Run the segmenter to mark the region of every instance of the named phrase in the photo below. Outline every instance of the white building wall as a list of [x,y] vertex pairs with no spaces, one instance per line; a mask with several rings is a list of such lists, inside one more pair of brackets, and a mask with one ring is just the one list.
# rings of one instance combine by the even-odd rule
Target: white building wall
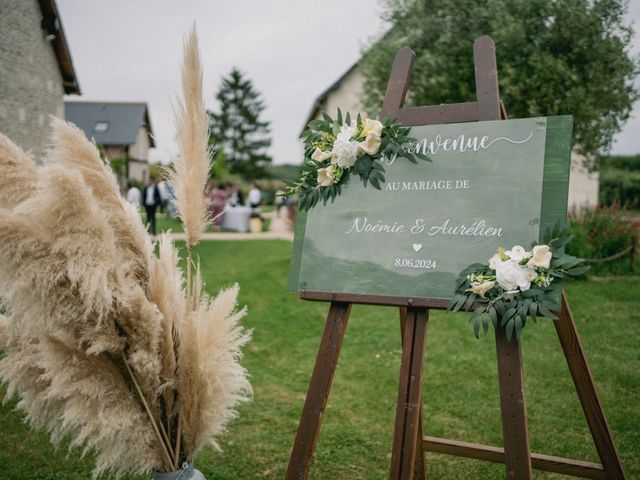
[[138,161],[130,158],[129,165],[129,180],[135,180],[142,183],[145,183],[149,176],[149,167],[148,162],[144,161]]
[[149,154],[150,144],[149,139],[144,126],[141,126],[138,131],[136,138],[136,142],[130,147],[129,154],[131,158],[139,160],[148,160]]
[[583,157],[573,152],[571,159],[571,167],[569,187],[569,193],[568,206],[570,211],[579,209],[585,207],[594,207],[598,205],[599,189],[599,172],[594,172],[590,173],[583,165]]
[[359,113],[365,116],[362,103],[364,79],[361,73],[356,69],[351,74],[346,77],[336,90],[330,93],[327,97],[325,101],[320,107],[320,114],[323,111],[334,117],[336,116],[338,107],[343,112],[350,112],[353,118]]

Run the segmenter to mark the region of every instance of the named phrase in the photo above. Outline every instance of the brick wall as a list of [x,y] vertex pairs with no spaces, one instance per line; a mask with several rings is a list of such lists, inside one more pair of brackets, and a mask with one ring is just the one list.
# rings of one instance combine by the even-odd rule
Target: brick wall
[[41,25],[42,15],[36,0],[0,0],[0,132],[6,135],[26,150],[30,150],[38,158],[49,141],[48,116],[53,115],[64,118],[62,78],[56,60],[54,51],[49,42],[45,40]]

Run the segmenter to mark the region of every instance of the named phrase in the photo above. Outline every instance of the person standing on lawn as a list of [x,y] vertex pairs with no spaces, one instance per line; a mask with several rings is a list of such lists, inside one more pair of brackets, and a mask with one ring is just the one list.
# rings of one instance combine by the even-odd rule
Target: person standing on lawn
[[222,182],[218,184],[217,188],[210,190],[208,195],[210,204],[209,203],[209,208],[211,220],[214,226],[221,226],[224,209],[227,199],[226,186]]
[[139,209],[141,205],[141,193],[139,189],[134,185],[130,182],[128,182],[127,201],[132,204]]
[[153,178],[149,178],[143,192],[144,205],[147,217],[147,227],[150,231],[152,235],[156,235],[156,220],[155,216],[157,207],[161,205],[162,201],[159,189],[157,185],[157,179]]
[[249,206],[253,209],[258,208],[261,202],[261,198],[262,194],[256,182],[252,182],[252,187],[248,195],[248,200]]

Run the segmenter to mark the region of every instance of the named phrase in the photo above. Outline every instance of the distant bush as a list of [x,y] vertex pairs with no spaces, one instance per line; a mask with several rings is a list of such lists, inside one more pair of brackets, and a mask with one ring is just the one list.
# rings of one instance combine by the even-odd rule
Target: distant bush
[[[639,233],[630,216],[625,209],[601,207],[596,209],[585,209],[575,212],[571,216],[571,230],[573,237],[566,249],[567,253],[587,259],[601,259],[613,256],[628,248]],[[626,255],[618,259],[609,262],[592,264],[591,274],[597,275],[622,274],[631,273],[630,256]]]
[[600,167],[600,204],[606,206],[612,206],[617,204],[636,209],[640,208],[640,155],[634,156],[625,156],[605,157],[601,160]]

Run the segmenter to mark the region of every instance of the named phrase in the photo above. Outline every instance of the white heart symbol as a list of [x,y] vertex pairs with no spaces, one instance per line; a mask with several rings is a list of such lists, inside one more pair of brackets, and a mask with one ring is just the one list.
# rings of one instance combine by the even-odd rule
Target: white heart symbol
[[422,244],[418,244],[414,243],[413,246],[414,251],[417,252],[421,250],[422,248]]

